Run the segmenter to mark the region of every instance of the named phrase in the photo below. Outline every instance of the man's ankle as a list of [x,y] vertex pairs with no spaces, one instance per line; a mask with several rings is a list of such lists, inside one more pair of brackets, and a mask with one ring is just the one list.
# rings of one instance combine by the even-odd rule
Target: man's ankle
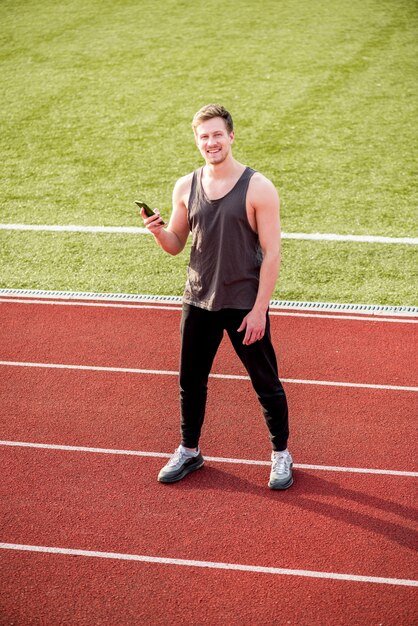
[[183,449],[187,452],[191,454],[195,453],[199,450],[198,449],[197,447],[191,448],[187,447],[182,444]]

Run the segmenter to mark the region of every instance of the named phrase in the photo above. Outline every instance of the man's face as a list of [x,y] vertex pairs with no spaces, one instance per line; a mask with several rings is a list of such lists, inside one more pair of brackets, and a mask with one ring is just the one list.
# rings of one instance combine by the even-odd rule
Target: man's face
[[195,137],[197,146],[207,164],[217,164],[221,163],[226,159],[230,152],[234,136],[233,132],[229,133],[226,127],[224,120],[220,117],[216,117],[209,120],[205,121],[198,125],[195,131]]

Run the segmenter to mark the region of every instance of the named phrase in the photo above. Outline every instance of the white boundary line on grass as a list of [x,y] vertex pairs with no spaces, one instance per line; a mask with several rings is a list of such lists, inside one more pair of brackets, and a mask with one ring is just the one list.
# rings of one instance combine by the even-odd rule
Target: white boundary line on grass
[[[0,442],[0,446],[50,450],[55,451],[81,452],[86,453],[144,457],[149,458],[170,458],[171,454],[151,451],[126,450],[64,445],[56,444],[47,444],[32,442],[25,442],[4,440]],[[331,466],[308,464],[300,464],[296,463],[292,466],[297,469],[332,472],[370,474],[387,476],[408,477],[418,478],[418,472],[395,470],[353,467],[335,466]],[[217,463],[259,466],[271,466],[271,461],[205,456],[204,457],[206,461]]]
[[[149,375],[172,376],[178,377],[179,371],[120,367],[99,366],[71,364],[32,362],[28,362],[0,360],[0,366],[13,367],[23,367],[34,368],[74,370],[119,373],[140,374]],[[418,392],[418,387],[412,386],[389,385],[366,383],[360,383],[340,381],[329,381],[306,379],[291,379],[281,378],[282,382],[289,384],[312,385],[342,387],[370,389],[389,391]],[[245,375],[225,374],[210,373],[209,378],[228,380],[250,380],[249,376]]]
[[[72,225],[52,225],[8,224],[0,224],[0,230],[38,231],[57,232],[103,233],[120,234],[150,234],[146,228],[140,227],[116,226],[94,226]],[[418,238],[402,237],[395,237],[364,235],[352,235],[348,234],[344,235],[328,233],[287,233],[283,232],[280,236],[284,239],[292,239],[305,240],[351,242],[391,244],[418,245]]]
[[305,577],[309,578],[330,579],[352,582],[372,583],[411,587],[418,587],[418,581],[407,579],[367,576],[329,572],[248,565],[235,563],[204,561],[132,554],[75,549],[7,543],[0,543],[0,549],[52,554],[120,560],[166,565],[239,571],[264,574]]

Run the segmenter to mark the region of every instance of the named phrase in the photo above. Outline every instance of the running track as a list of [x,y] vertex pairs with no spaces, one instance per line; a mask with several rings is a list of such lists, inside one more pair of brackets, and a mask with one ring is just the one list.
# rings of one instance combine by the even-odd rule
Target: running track
[[259,625],[418,624],[415,485],[418,474],[415,459],[416,422],[418,389],[416,379],[417,319],[272,310],[272,330],[291,413],[291,449],[295,463],[295,485],[285,493],[268,490],[269,446],[266,429],[250,384],[226,339],[220,348],[210,381],[207,417],[201,444],[206,466],[174,486],[159,485],[155,475],[179,441],[177,387],[179,306],[45,300],[0,297],[0,401],[1,423],[0,623],[5,625],[52,624],[128,624]]

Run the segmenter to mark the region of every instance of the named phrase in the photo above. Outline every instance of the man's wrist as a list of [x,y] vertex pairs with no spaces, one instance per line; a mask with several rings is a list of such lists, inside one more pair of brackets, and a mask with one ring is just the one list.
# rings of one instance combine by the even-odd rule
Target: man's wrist
[[261,314],[265,314],[267,312],[269,305],[269,300],[267,303],[263,302],[258,302],[256,301],[253,308],[253,311]]

